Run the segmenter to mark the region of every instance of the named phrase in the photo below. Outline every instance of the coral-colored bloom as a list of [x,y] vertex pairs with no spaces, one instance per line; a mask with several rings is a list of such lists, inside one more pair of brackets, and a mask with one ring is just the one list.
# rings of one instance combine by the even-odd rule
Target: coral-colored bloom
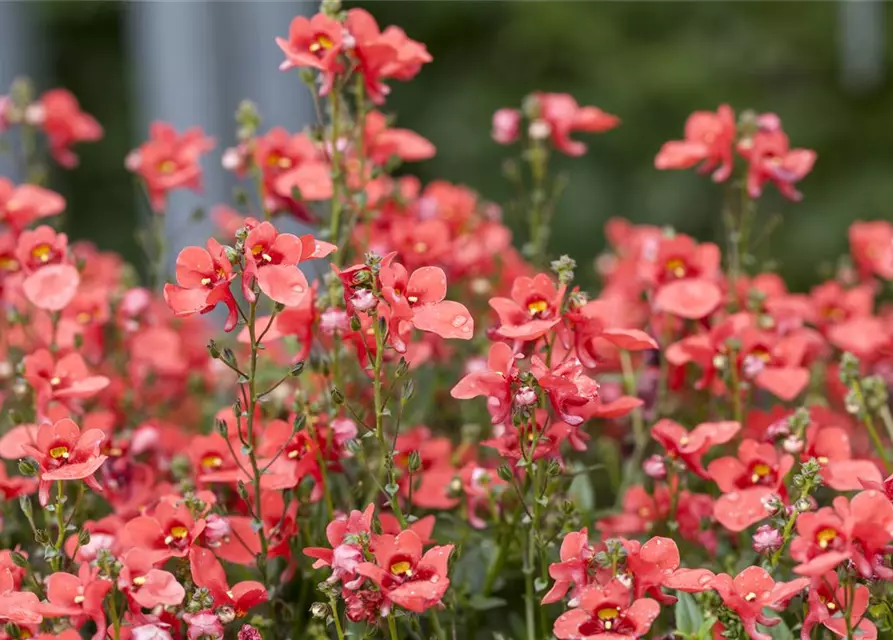
[[820,624],[842,639],[848,637],[848,628],[853,630],[853,637],[863,640],[875,640],[878,634],[876,626],[866,616],[870,598],[869,588],[862,584],[857,584],[851,592],[844,586],[839,586],[839,580],[836,573],[830,571],[828,574],[815,578],[809,590],[807,601],[809,609],[803,623],[800,639],[807,640],[812,637],[812,631],[816,625]]
[[96,630],[91,640],[100,640],[105,637],[107,625],[104,609],[104,598],[113,586],[110,581],[99,578],[99,570],[85,563],[81,565],[77,576],[62,572],[54,573],[47,577],[47,602],[39,605],[38,609],[45,617],[68,617],[77,620],[87,617],[96,624]]
[[874,275],[889,280],[893,280],[893,224],[886,221],[872,221],[868,222],[856,221],[849,227],[849,234],[850,252],[863,278]]
[[718,592],[726,606],[733,610],[739,617],[745,630],[755,640],[771,640],[771,636],[758,630],[756,625],[773,626],[779,623],[780,619],[767,617],[762,610],[767,607],[776,609],[783,608],[790,599],[809,584],[809,579],[803,578],[787,582],[775,582],[765,570],[759,567],[752,566],[745,569],[734,578],[726,574],[719,574],[709,583],[710,587]]
[[723,182],[730,177],[733,167],[733,148],[736,132],[734,113],[728,105],[722,104],[716,112],[704,111],[697,111],[691,114],[686,122],[683,140],[665,142],[655,159],[655,168],[660,169],[689,169],[700,162],[699,173],[712,173],[712,177],[715,182]]
[[188,188],[199,192],[202,187],[202,170],[199,160],[202,155],[215,147],[214,139],[205,136],[200,127],[189,128],[181,135],[170,124],[163,122],[155,122],[150,125],[149,140],[128,155],[127,168],[141,177],[145,183],[152,208],[158,213],[163,213],[167,195],[170,191],[180,188]]
[[506,343],[496,342],[490,348],[486,369],[473,370],[460,380],[451,390],[451,397],[458,399],[469,399],[483,395],[488,398],[488,408],[491,414],[493,424],[501,424],[509,417],[512,407],[512,383],[517,375],[514,355],[511,348]]
[[255,299],[253,288],[255,281],[261,291],[273,300],[287,306],[298,306],[309,291],[306,278],[297,265],[302,258],[303,244],[297,236],[287,233],[279,233],[271,223],[265,221],[250,230],[244,240],[245,252],[245,268],[243,276],[243,293],[249,301]]
[[770,513],[765,509],[764,500],[773,495],[784,496],[784,479],[794,462],[793,457],[787,454],[780,456],[771,444],[757,442],[753,440],[744,440],[739,448],[737,457],[728,456],[716,459],[709,464],[707,470],[709,475],[724,493],[717,501],[714,507],[714,515],[721,524],[732,531],[741,531],[751,525],[767,517]]
[[592,585],[585,589],[580,599],[580,606],[563,613],[555,622],[553,631],[556,637],[562,640],[634,639],[645,636],[660,613],[660,605],[656,601],[649,598],[634,599],[632,591],[619,580],[615,579],[604,586]]
[[51,153],[56,161],[65,168],[72,168],[78,164],[78,158],[71,150],[71,146],[78,142],[99,140],[103,134],[103,128],[91,115],[81,111],[77,100],[69,91],[62,89],[53,89],[44,93],[36,104],[29,109],[33,115],[30,119],[43,130],[47,137]]
[[25,184],[17,186],[5,178],[0,177],[0,222],[7,224],[14,232],[20,232],[36,220],[56,215],[62,212],[65,207],[65,200],[58,194],[50,190],[35,185]]
[[12,572],[4,567],[0,572],[0,619],[18,625],[33,625],[40,624],[43,618],[39,610],[39,601],[36,594],[16,590],[16,584]]
[[159,605],[172,606],[179,605],[185,597],[185,591],[183,587],[176,579],[174,575],[166,571],[155,568],[152,556],[139,549],[133,549],[122,557],[122,567],[117,581],[118,588],[124,592],[136,607],[152,608]]
[[570,134],[575,131],[592,132],[604,132],[612,129],[620,124],[619,118],[592,106],[580,107],[574,98],[568,94],[548,93],[535,93],[534,97],[537,107],[537,117],[547,124],[550,138],[556,149],[570,156],[581,156],[587,151],[584,143],[570,139]]
[[434,333],[443,338],[468,340],[474,335],[474,321],[466,307],[460,303],[444,299],[447,292],[446,276],[443,270],[437,267],[422,267],[409,274],[404,266],[393,261],[396,254],[391,253],[382,260],[379,276],[381,283],[382,295],[391,308],[392,318],[404,318],[419,330]]
[[56,360],[48,349],[40,349],[24,358],[25,378],[35,391],[37,404],[43,411],[51,400],[56,400],[65,403],[74,400],[89,398],[94,396],[109,385],[110,381],[106,376],[91,375],[82,357],[77,353],[70,353]]
[[774,131],[759,131],[752,137],[742,139],[738,144],[738,152],[750,162],[747,177],[748,196],[755,199],[761,195],[764,184],[769,181],[773,182],[783,196],[794,201],[802,200],[802,194],[792,186],[801,180],[811,171],[816,159],[816,152],[808,149],[790,149],[788,137],[780,130]]
[[285,59],[280,66],[281,71],[293,68],[310,68],[319,70],[323,77],[320,93],[323,96],[327,95],[333,86],[335,75],[343,70],[343,65],[339,59],[343,46],[343,27],[339,22],[321,13],[317,13],[310,20],[304,16],[296,16],[290,24],[288,39],[276,38],[276,42],[285,55]]
[[489,304],[497,312],[501,324],[496,331],[499,336],[510,339],[525,341],[534,341],[561,322],[561,306],[566,288],[564,284],[556,288],[552,280],[546,274],[538,274],[532,278],[524,276],[518,277],[512,285],[511,298],[497,297],[489,299]]
[[701,459],[713,446],[730,441],[740,431],[740,424],[736,422],[720,422],[702,423],[690,432],[677,422],[667,419],[662,419],[651,428],[651,436],[662,445],[670,458],[677,459],[683,462],[688,469],[705,479],[709,477],[702,465]]
[[80,281],[78,270],[71,264],[68,254],[68,239],[66,234],[58,233],[49,226],[44,225],[32,230],[24,230],[19,237],[16,248],[16,265],[27,275],[22,284],[25,295],[30,302],[37,307],[49,311],[59,311],[68,305],[76,294]]
[[198,547],[193,547],[189,552],[189,559],[192,578],[197,586],[207,588],[214,600],[215,607],[222,607],[227,606],[232,608],[237,618],[243,618],[251,608],[267,601],[268,597],[267,591],[263,584],[255,581],[242,581],[230,587],[222,566],[211,551]]
[[423,64],[431,62],[432,58],[423,44],[408,38],[403,30],[391,25],[381,32],[373,16],[363,9],[356,8],[348,10],[345,25],[355,44],[352,53],[358,63],[358,69],[364,78],[366,91],[370,99],[377,104],[381,104],[390,89],[381,81],[392,77],[402,81],[410,80],[417,74]]
[[[579,360],[571,357],[550,370],[536,355],[531,358],[531,371],[540,385],[547,394],[553,408],[563,421],[572,426],[577,426],[583,423],[591,414],[588,410],[597,402],[599,385],[594,379],[584,375],[582,366]],[[574,433],[570,443],[578,450],[585,450],[585,445],[579,434]]]
[[376,563],[362,562],[357,567],[357,573],[368,578],[378,586],[382,593],[386,608],[392,603],[416,613],[422,613],[431,607],[439,604],[450,583],[447,573],[449,557],[453,549],[453,545],[435,546],[423,554],[421,538],[413,530],[406,530],[396,536],[384,535],[377,537],[373,551]]
[[187,247],[179,253],[176,264],[176,274],[178,285],[166,283],[164,287],[164,299],[176,316],[187,316],[211,311],[219,303],[224,303],[229,311],[225,327],[225,331],[230,331],[235,327],[237,320],[237,305],[229,285],[235,277],[231,264],[222,245],[212,238],[207,241],[207,250],[200,247]]
[[65,418],[53,424],[46,423],[38,427],[34,444],[26,444],[22,447],[26,454],[34,458],[40,467],[39,484],[39,496],[41,505],[48,505],[50,488],[55,481],[82,480],[93,490],[101,493],[102,489],[93,475],[108,458],[100,453],[100,446],[106,437],[102,430],[96,429],[88,429],[82,433],[80,429],[72,420]]
[[206,522],[203,518],[196,519],[184,503],[175,504],[168,500],[162,500],[150,515],[142,515],[132,519],[126,523],[122,532],[122,546],[128,549],[138,549],[151,558],[155,564],[172,557],[182,558],[186,556],[204,530]]

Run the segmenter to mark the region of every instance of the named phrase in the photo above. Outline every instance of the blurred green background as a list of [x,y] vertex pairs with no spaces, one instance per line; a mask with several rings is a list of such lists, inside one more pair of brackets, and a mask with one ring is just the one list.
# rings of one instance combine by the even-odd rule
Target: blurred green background
[[[438,157],[412,168],[425,181],[437,178],[466,183],[496,202],[510,195],[499,167],[511,151],[489,140],[490,114],[501,106],[516,106],[532,90],[569,91],[583,104],[593,104],[622,117],[622,127],[606,134],[577,136],[590,144],[584,159],[559,158],[555,166],[571,175],[571,184],[562,201],[552,239],[552,252],[569,252],[587,273],[590,259],[604,247],[603,224],[609,216],[623,216],[637,222],[668,225],[703,238],[719,238],[721,189],[693,172],[656,172],[652,158],[665,140],[681,137],[685,117],[695,109],[715,109],[720,103],[778,113],[794,145],[818,150],[816,169],[800,186],[806,197],[799,205],[780,200],[771,187],[760,206],[764,216],[780,212],[784,221],[773,237],[773,251],[794,288],[803,288],[815,281],[817,263],[832,261],[847,248],[846,229],[854,219],[893,218],[893,91],[888,73],[893,52],[884,35],[893,34],[893,12],[878,4],[865,25],[847,20],[841,2],[408,2],[362,2],[383,24],[400,24],[412,38],[424,41],[435,58],[411,84],[393,83],[387,108],[399,113],[399,124],[422,133],[438,146]],[[131,234],[137,215],[131,180],[121,165],[126,152],[135,145],[130,67],[125,52],[121,2],[42,2],[38,8],[50,79],[73,90],[108,131],[103,143],[81,147],[82,166],[55,181],[70,200],[73,234],[137,257]],[[284,23],[278,33],[218,34],[222,41],[232,37],[257,39],[257,46],[273,46],[272,38],[287,31]],[[862,67],[847,61],[847,46],[863,57]],[[231,132],[210,132],[228,141]]]

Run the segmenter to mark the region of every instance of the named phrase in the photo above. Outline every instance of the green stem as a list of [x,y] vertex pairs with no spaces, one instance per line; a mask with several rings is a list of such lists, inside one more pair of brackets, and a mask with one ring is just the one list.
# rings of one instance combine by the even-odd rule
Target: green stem
[[445,638],[445,634],[438,617],[436,610],[432,607],[429,611],[429,616],[431,620],[434,631],[436,635],[439,640],[443,640]]
[[258,397],[256,386],[259,344],[256,333],[257,302],[256,300],[249,305],[248,326],[251,352],[248,376],[248,403],[246,421],[248,455],[252,471],[253,497],[255,504],[254,512],[258,527],[258,533],[261,545],[261,552],[257,557],[258,568],[261,574],[265,585],[270,586],[267,568],[268,542],[264,529],[261,502],[261,481],[262,473],[258,463],[255,446],[254,429],[254,423]]
[[889,456],[876,428],[870,412],[867,407],[861,382],[861,380],[857,378],[853,384],[853,389],[856,395],[862,415],[862,420],[868,430],[870,437],[882,460],[886,474],[891,474],[891,468]]
[[388,626],[389,630],[390,640],[399,640],[399,637],[397,633],[395,619],[394,615],[390,614],[388,617]]
[[332,615],[334,622],[338,639],[339,640],[344,640],[345,636],[343,630],[337,605],[337,599],[333,598],[329,601],[332,608]]
[[543,266],[545,262],[545,248],[546,231],[543,216],[546,199],[545,182],[547,171],[548,153],[544,145],[538,141],[533,141],[532,148],[528,151],[532,182],[531,201],[531,208],[529,216],[529,240],[531,248],[531,260],[535,266]]
[[121,623],[117,608],[115,597],[115,591],[112,591],[109,595],[109,614],[111,619],[114,632],[113,633],[113,640],[120,640],[120,629]]
[[730,372],[731,386],[730,392],[731,396],[733,413],[733,419],[738,423],[743,425],[743,408],[741,398],[741,391],[740,382],[737,359],[739,354],[733,350],[729,354],[728,364]]
[[340,131],[340,91],[336,86],[330,93],[331,119],[331,147],[333,178],[333,190],[331,204],[331,213],[329,235],[329,239],[335,246],[339,244],[342,208],[342,186],[344,179],[339,145]]
[[64,544],[65,534],[64,501],[65,497],[64,484],[61,480],[56,483],[57,494],[56,499],[54,513],[56,521],[57,531],[57,538],[54,547],[56,552],[51,560],[51,566],[55,572],[60,570],[62,557],[62,548]]
[[[645,428],[644,419],[641,407],[637,407],[631,414],[634,440],[634,450],[632,456],[628,459],[623,476],[622,486],[618,492],[616,502],[619,507],[626,489],[635,479],[639,472],[648,443],[648,434]],[[620,350],[620,361],[623,375],[623,379],[626,395],[637,396],[637,386],[636,377],[629,351]]]

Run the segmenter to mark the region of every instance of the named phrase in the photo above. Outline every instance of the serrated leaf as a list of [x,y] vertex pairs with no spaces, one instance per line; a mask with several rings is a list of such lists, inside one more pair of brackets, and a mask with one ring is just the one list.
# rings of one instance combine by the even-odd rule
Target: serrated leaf
[[697,635],[705,621],[698,605],[694,599],[690,594],[683,592],[677,592],[678,600],[674,608],[677,631],[687,636]]

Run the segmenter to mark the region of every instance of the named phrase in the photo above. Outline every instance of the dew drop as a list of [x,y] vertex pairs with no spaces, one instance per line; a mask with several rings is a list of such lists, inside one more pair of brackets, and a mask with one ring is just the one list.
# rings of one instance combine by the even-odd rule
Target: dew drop
[[703,586],[710,582],[712,578],[711,577],[710,575],[703,575],[698,579],[698,583]]
[[467,318],[464,316],[458,315],[454,317],[451,323],[453,327],[458,328],[464,326],[467,322]]
[[439,581],[439,577],[438,575],[434,575],[430,578],[430,581],[431,583],[435,583]]
[[733,492],[726,495],[726,499],[730,502],[738,502],[740,499],[740,494],[736,492]]

